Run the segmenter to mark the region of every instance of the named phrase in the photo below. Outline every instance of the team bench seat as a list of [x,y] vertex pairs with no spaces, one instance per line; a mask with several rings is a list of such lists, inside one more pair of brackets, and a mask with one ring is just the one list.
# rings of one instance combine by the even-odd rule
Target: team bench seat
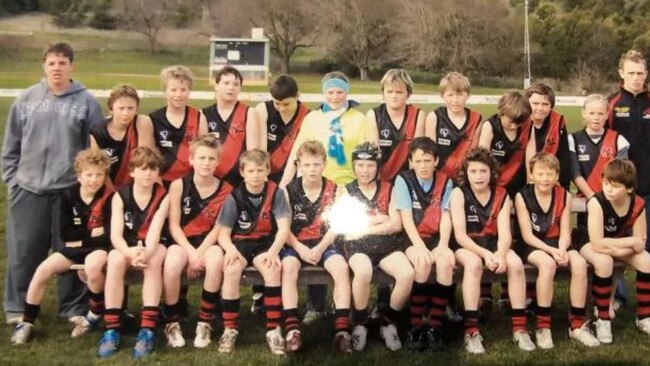
[[[304,286],[311,284],[327,284],[331,282],[331,278],[325,269],[319,267],[309,266],[303,266],[299,278],[299,285]],[[245,269],[242,280],[242,285],[262,285],[263,281],[262,277],[254,267],[250,266]],[[373,283],[378,284],[392,283],[392,279],[381,270],[376,270],[373,276]],[[574,198],[572,201],[572,212],[577,213],[586,212],[586,202],[584,198]],[[127,274],[126,282],[129,284],[142,284],[142,272],[131,270]],[[483,278],[486,282],[491,281],[495,282],[507,279],[506,274],[496,274],[486,269],[483,274]],[[537,269],[533,266],[529,265],[525,265],[526,279],[529,281],[537,278]],[[555,278],[562,279],[570,278],[570,270],[567,268],[558,268]],[[454,273],[454,282],[458,284],[462,284],[462,270],[455,268]],[[622,272],[625,268],[625,264],[621,262],[615,262],[615,272]],[[73,265],[71,270],[83,270],[84,265]],[[432,279],[435,279],[435,271],[432,271]],[[197,279],[191,282],[199,282],[203,279]]]

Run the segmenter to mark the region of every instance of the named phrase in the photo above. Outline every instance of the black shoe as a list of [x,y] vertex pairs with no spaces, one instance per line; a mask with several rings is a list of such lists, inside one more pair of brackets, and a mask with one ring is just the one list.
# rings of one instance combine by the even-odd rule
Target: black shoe
[[427,349],[435,352],[443,350],[443,343],[440,329],[432,328],[431,327],[427,329],[424,339],[426,339]]
[[424,336],[426,329],[422,326],[412,326],[408,331],[406,337],[405,345],[408,350],[414,352],[420,352],[424,350],[426,346],[426,340]]

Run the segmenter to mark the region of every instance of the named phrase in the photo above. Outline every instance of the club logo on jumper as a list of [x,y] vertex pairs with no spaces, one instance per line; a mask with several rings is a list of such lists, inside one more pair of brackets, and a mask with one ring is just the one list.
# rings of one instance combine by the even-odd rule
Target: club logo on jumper
[[546,141],[546,145],[551,147],[556,145],[557,142],[555,138],[550,138],[549,136]]
[[189,215],[191,211],[191,197],[186,197],[184,198],[183,199],[184,206],[183,208],[183,212],[185,215]]
[[214,209],[209,207],[206,209],[204,209],[201,211],[203,216],[207,218],[207,219],[211,221],[215,221],[217,218],[219,211],[216,209]]
[[78,226],[78,225],[82,225],[82,221],[80,216],[79,218],[79,213],[76,207],[74,206],[72,207],[73,215],[73,225]]
[[233,124],[229,130],[229,134],[244,134],[245,132],[244,128],[241,128],[240,126]]
[[163,131],[159,131],[159,136],[160,138],[159,143],[161,147],[173,147],[173,142],[168,140],[169,135],[169,131],[165,130],[161,130]]
[[604,149],[603,147],[601,154],[606,158],[610,158],[612,159],[616,157],[617,153],[616,149],[615,149],[611,147],[605,147]]
[[302,205],[300,204],[295,204],[294,207],[294,211],[302,211]]
[[537,221],[537,215],[534,213],[531,214],[531,219],[533,223],[536,223]]
[[650,108],[648,108],[644,110],[642,114],[642,118],[645,119],[650,119]]
[[124,225],[131,230],[133,229],[133,216],[132,212],[128,211],[125,211],[124,214]]
[[500,150],[503,150],[504,144],[504,142],[502,141],[498,141],[495,143],[495,147]]
[[209,131],[212,132],[216,131],[217,127],[217,122],[213,121],[210,121],[208,124]]
[[630,108],[628,107],[615,107],[614,109],[615,115],[616,117],[621,118],[625,118],[630,116]]
[[450,134],[449,129],[445,128],[441,128],[439,131],[439,135],[443,137],[438,137],[437,140],[438,144],[441,145],[450,146],[451,144],[451,140],[447,138]]
[[242,211],[239,216],[238,220],[237,221],[238,225],[241,229],[246,230],[250,228],[252,224],[249,220],[249,216],[246,211]]
[[467,215],[467,222],[479,222],[479,218],[477,214],[477,210],[475,206],[476,205],[470,205],[469,210],[471,214],[469,215]]
[[271,124],[270,123],[269,128],[273,133],[277,130],[278,126],[277,124]]
[[103,149],[109,157],[109,159],[111,163],[111,165],[118,162],[120,157],[116,156],[116,149],[110,148]]
[[578,149],[579,153],[584,154],[586,152],[587,148],[587,146],[583,144],[579,144],[578,147]]
[[379,140],[379,145],[382,146],[392,146],[393,142],[393,141],[389,139],[390,134],[390,130],[386,129],[384,129],[380,131],[380,134],[383,138]]
[[615,220],[616,219],[612,217],[607,220],[607,223],[604,228],[608,232],[616,232],[617,230],[617,226]]
[[535,213],[532,213],[531,216],[531,225],[532,229],[536,232],[540,232],[541,231],[541,227],[540,226],[537,222],[538,217],[537,216]]

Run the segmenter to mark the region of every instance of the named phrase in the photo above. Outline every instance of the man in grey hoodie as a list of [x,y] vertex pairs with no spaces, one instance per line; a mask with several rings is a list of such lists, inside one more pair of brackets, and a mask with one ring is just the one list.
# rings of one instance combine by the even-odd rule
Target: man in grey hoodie
[[[73,162],[77,153],[88,146],[90,128],[103,120],[100,106],[92,94],[81,84],[71,79],[74,54],[72,47],[64,42],[47,47],[43,54],[44,79],[24,91],[13,103],[8,117],[2,150],[2,178],[9,188],[8,203],[7,248],[8,257],[4,301],[4,309],[8,325],[17,322],[24,309],[25,297],[29,283],[38,265],[47,257],[50,247],[56,249],[63,245],[59,233],[59,208],[61,192],[76,183]],[[66,318],[85,314],[87,310],[86,287],[80,282],[75,273],[60,276],[58,281],[59,301],[59,315]]]

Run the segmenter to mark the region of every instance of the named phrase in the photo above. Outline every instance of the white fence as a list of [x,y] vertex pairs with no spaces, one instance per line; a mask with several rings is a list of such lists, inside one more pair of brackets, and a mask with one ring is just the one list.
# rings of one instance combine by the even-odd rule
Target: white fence
[[[441,97],[435,94],[412,94],[409,101],[416,104],[442,104],[444,103]],[[497,105],[500,95],[471,95],[468,101],[468,105]],[[582,106],[584,101],[585,97],[575,96],[556,96],[556,105],[561,106]],[[382,103],[381,95],[377,94],[351,94],[349,98],[361,103]],[[245,101],[258,102],[270,100],[271,97],[269,93],[257,93],[241,92],[239,99]],[[214,100],[214,92],[198,91],[192,91],[190,98],[196,100]],[[140,98],[163,98],[163,91],[139,90]],[[324,97],[320,94],[305,94],[301,94],[300,99],[305,102],[321,102]],[[0,97],[17,97],[22,91],[22,89],[0,89]],[[93,90],[91,92],[97,97],[108,97],[110,90]]]

